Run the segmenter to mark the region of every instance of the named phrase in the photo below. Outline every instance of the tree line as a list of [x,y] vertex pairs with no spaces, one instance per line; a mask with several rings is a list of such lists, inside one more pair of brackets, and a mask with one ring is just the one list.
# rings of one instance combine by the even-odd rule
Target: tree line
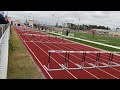
[[97,29],[101,29],[110,30],[110,28],[108,27],[102,26],[92,25],[88,25],[82,24],[84,25],[78,25],[71,23],[67,23],[67,28],[68,28],[76,30],[85,30],[94,29],[92,28]]

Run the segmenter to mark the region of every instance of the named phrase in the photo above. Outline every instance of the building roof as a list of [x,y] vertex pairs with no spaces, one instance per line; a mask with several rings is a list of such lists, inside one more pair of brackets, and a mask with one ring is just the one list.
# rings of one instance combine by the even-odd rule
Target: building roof
[[21,23],[21,21],[17,20],[12,21],[15,22],[17,21]]
[[35,21],[33,20],[27,20],[30,21]]

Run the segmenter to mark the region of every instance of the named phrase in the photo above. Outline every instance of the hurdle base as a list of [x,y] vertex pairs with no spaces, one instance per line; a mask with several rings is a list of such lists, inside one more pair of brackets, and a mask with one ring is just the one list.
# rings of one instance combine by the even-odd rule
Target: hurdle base
[[[87,66],[85,67],[84,65],[84,67],[78,64],[75,65],[78,66],[80,68],[81,66],[81,69],[88,69],[92,68],[90,69],[94,68],[95,68],[95,67],[91,65],[91,66]],[[88,64],[90,65],[90,63]]]
[[108,68],[115,67],[119,67],[120,65],[120,64],[114,62],[110,62],[114,64],[115,65],[110,65],[103,62],[100,64],[103,64],[103,66],[98,65],[97,67],[95,64],[91,63],[88,64],[92,66],[86,67],[84,67],[79,64],[74,64],[78,67],[74,68],[67,67],[63,64],[60,64],[60,67],[62,68],[55,69],[51,69],[47,67],[44,65],[43,65],[46,70],[49,71],[53,71],[66,70],[78,70],[87,69],[100,68],[106,68],[110,67]]
[[90,69],[94,68],[96,68],[92,66],[90,67],[84,67],[78,64],[74,64],[78,67],[74,68],[71,68],[67,67],[62,64],[63,67],[67,70],[79,70],[84,69],[88,69],[92,68]]
[[96,68],[103,68],[112,67],[116,67],[120,66],[120,64],[114,62],[110,62],[116,65],[110,65],[103,62],[104,63],[100,63],[104,65],[105,66],[96,66],[95,64],[91,63],[89,64]]
[[73,70],[82,69],[81,66],[76,68],[69,68],[62,64],[62,67],[64,67],[66,71],[67,70]]
[[47,67],[44,65],[43,65],[46,70],[49,71],[54,71],[65,70],[65,68],[61,65],[60,64],[61,68],[55,69],[51,69]]

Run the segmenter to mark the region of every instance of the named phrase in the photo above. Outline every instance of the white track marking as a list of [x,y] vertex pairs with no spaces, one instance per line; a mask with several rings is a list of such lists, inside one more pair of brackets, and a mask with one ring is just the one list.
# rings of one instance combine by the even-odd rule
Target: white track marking
[[[92,48],[103,51],[108,51],[106,50],[105,50],[91,46],[84,44],[83,44],[79,42],[72,41],[64,38],[67,42],[68,41],[78,44],[76,45],[82,45]],[[120,56],[119,54],[115,54],[115,55]],[[48,33],[47,32],[47,34],[48,34]]]
[[119,78],[103,70],[98,68],[100,70],[104,72],[117,79],[119,79]]
[[[120,56],[118,55],[120,54],[115,54],[113,55]],[[81,49],[78,45],[76,46],[74,46],[80,48]],[[105,49],[104,51],[100,49],[100,50],[104,52],[105,51],[106,53]],[[120,62],[120,61],[113,59],[114,60]],[[90,49],[92,48],[91,46]],[[105,57],[107,56],[102,56]],[[85,46],[84,48],[86,48]],[[119,58],[120,58],[119,56],[118,59]],[[98,50],[99,50],[99,49],[98,48]]]
[[93,74],[88,71],[84,69],[82,70],[84,70],[91,75],[97,78],[97,79],[101,79],[99,78]]
[[[118,79],[119,78],[103,70],[99,69],[97,69],[107,73],[109,75],[113,77]],[[54,45],[54,46],[58,48],[60,47],[58,47]],[[46,46],[46,45],[45,44],[45,46]],[[48,47],[48,46],[47,45],[47,47]],[[50,48],[50,47],[49,46],[49,48]],[[51,47],[51,49],[52,49],[52,48]],[[62,48],[60,48],[60,49],[61,49]],[[75,57],[76,57],[76,56],[75,55]],[[89,58],[89,57],[88,56],[88,58]],[[91,58],[90,57],[90,59],[91,59]],[[93,59],[92,58],[92,60],[93,60]],[[70,59],[70,61],[71,61],[71,60]],[[94,61],[95,61],[95,60],[94,59]],[[72,60],[72,62],[73,62],[73,61]],[[87,63],[88,63],[88,62],[87,61]],[[74,62],[74,64],[75,64],[75,63]],[[94,74],[94,76],[95,76],[95,75]],[[96,77],[97,77],[97,76],[96,75]]]
[[[109,73],[103,70],[97,68],[97,69],[105,72],[109,75],[116,78],[116,76],[112,75]],[[74,61],[69,60],[72,62]],[[58,46],[58,48],[59,48],[59,47]],[[76,56],[75,55],[75,57],[76,57]],[[87,56],[86,55],[86,57],[87,57]],[[88,56],[88,58],[89,58],[89,57]],[[93,60],[93,59],[92,58],[92,60]],[[87,61],[87,63],[88,63],[88,62]],[[74,64],[75,64],[75,63],[74,62]],[[90,72],[89,71],[89,73],[90,73]],[[92,76],[92,73],[91,74]],[[94,76],[95,76],[95,75],[94,74]],[[96,75],[96,77],[97,77],[97,76]],[[118,79],[118,78],[117,77],[117,79]]]
[[[36,56],[29,47],[24,41],[25,44],[34,56],[40,64],[44,69],[51,79],[53,79],[51,75],[49,73],[43,66],[42,64]],[[21,36],[19,37],[23,40],[21,37]]]
[[[108,72],[108,74],[109,74],[109,73]],[[113,76],[113,75],[112,74],[112,76]]]
[[[112,67],[110,68],[120,72],[120,70],[116,69]],[[106,61],[108,60],[106,60],[102,58],[101,57],[102,60]],[[95,55],[91,55],[90,53],[90,55],[95,57]],[[93,60],[92,58],[89,59]],[[80,46],[79,48],[81,49]],[[69,46],[70,46],[70,45],[69,44]],[[77,47],[77,46],[76,45],[76,47]],[[72,47],[71,46],[71,48],[72,48]],[[86,55],[86,57],[87,57],[87,56]],[[88,58],[89,58],[89,57],[88,56]],[[94,61],[95,61],[96,60],[94,60]]]
[[[77,79],[74,75],[67,70],[66,70],[68,73],[76,79]],[[47,53],[36,44],[33,42],[36,46],[40,48],[42,51],[48,55]],[[55,59],[51,57],[52,59],[60,65]],[[27,38],[30,40],[28,37]]]
[[[89,72],[89,74],[98,79],[100,79],[98,77]],[[50,48],[50,47],[44,44],[42,45],[44,45],[49,48]],[[69,60],[71,62],[74,64],[75,64],[73,61]],[[59,54],[60,55],[63,57],[65,57],[63,55]],[[86,71],[88,74],[87,70]],[[56,47],[57,47],[57,46],[56,45]],[[52,49],[52,48],[51,47],[51,49]]]
[[116,69],[112,67],[109,68],[111,68],[119,72],[120,72],[120,70]]
[[[103,70],[103,71],[112,76],[116,77],[117,79],[119,78],[115,76]],[[96,61],[94,59],[90,58],[91,60]],[[77,56],[73,56],[75,57],[79,59]],[[119,70],[114,69],[115,70],[120,72]],[[114,68],[110,68],[112,69]],[[66,46],[66,48],[67,48],[67,47]],[[92,56],[93,56],[93,55],[92,54]],[[86,55],[86,57],[87,57],[87,56]],[[89,58],[89,57],[88,56],[88,58]],[[87,63],[88,63],[88,62],[87,61]]]
[[[80,47],[74,46],[78,48],[77,50],[79,50],[79,48],[82,49]],[[108,61],[103,58],[101,58],[102,60],[106,61]],[[95,57],[95,55],[91,55],[90,53],[90,55]],[[68,45],[72,47],[69,48],[73,48],[71,45]],[[61,46],[64,47],[66,46]],[[105,56],[104,55],[104,57],[105,57]],[[117,60],[116,59],[116,61],[117,61]]]

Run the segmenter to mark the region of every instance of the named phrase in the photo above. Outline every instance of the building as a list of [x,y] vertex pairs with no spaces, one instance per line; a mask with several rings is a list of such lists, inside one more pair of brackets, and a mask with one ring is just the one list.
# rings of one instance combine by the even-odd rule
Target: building
[[11,17],[7,17],[8,20],[11,25],[12,19],[11,21]]
[[94,33],[93,32],[97,34],[104,35],[108,35],[110,30],[100,29],[93,29],[89,30],[90,33]]
[[110,31],[108,35],[111,36],[116,36],[120,37],[120,32],[112,31]]
[[104,35],[113,36],[115,36],[120,37],[120,31],[113,30],[109,30],[99,29],[93,29],[88,31],[90,32],[91,34],[93,30],[96,34]]
[[29,20],[28,23],[29,27],[33,28],[34,24],[34,20]]
[[13,21],[13,25],[18,26],[24,26],[24,24],[18,20],[14,20],[16,21]]

